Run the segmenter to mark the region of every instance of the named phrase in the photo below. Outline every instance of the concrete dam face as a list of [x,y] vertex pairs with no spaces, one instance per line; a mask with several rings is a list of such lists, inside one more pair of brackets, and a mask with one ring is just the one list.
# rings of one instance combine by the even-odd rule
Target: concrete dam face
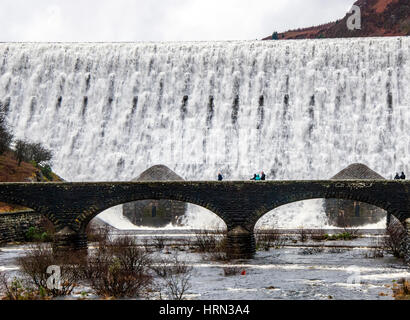
[[[410,172],[410,88],[410,39],[406,37],[394,38],[337,39],[331,40],[202,42],[160,43],[4,43],[0,44],[0,105],[7,113],[7,120],[16,137],[42,142],[54,151],[54,170],[65,179],[71,181],[97,181],[130,180],[153,165],[163,164],[188,180],[215,180],[219,170],[227,180],[248,179],[263,170],[269,179],[326,179],[352,163],[363,163],[389,180],[396,171]],[[306,203],[298,203],[277,209],[260,224],[282,224],[289,227],[319,223],[325,218],[321,200]],[[192,207],[188,221],[212,223],[213,215]],[[204,213],[199,219],[196,211]],[[276,220],[274,216],[286,213]]]

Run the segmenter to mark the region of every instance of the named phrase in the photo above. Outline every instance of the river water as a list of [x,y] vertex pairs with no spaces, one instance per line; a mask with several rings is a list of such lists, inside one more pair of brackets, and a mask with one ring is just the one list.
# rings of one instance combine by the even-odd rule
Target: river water
[[[372,247],[379,244],[383,234],[383,230],[362,230],[359,238],[349,241],[330,241],[318,242],[310,240],[304,242],[296,241],[298,237],[296,230],[281,231],[289,237],[284,247],[268,250],[270,251],[258,250],[254,259],[226,262],[214,262],[182,245],[184,240],[196,237],[192,230],[147,230],[116,232],[115,236],[126,235],[133,236],[142,243],[149,238],[148,243],[155,243],[154,238],[161,235],[165,241],[165,248],[151,253],[154,259],[168,258],[177,252],[180,259],[193,266],[190,289],[186,293],[186,299],[241,299],[258,300],[281,299],[343,299],[393,299],[392,285],[402,278],[410,278],[410,270],[399,260],[388,254],[381,258],[372,258]],[[9,245],[0,248],[0,271],[4,271],[11,277],[17,274],[16,258],[23,255],[30,248],[26,245]],[[96,299],[90,288],[79,286],[68,299],[81,298],[81,292],[88,292],[88,299]],[[228,267],[236,267],[241,271],[245,270],[245,275],[224,276],[224,270]],[[327,230],[335,233],[341,230]],[[152,295],[151,299],[159,298]]]

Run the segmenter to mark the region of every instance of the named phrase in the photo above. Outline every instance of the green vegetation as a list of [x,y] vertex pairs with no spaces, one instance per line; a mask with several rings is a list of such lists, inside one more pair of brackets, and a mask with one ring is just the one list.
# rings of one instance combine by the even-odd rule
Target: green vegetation
[[43,289],[37,291],[32,288],[26,286],[21,279],[15,277],[11,282],[8,282],[4,274],[0,274],[0,287],[2,287],[2,292],[4,292],[4,297],[1,298],[4,300],[32,300],[45,299],[45,293]]
[[47,164],[43,166],[39,166],[40,169],[45,178],[47,178],[49,180],[53,180],[52,170],[50,166],[50,165]]
[[36,227],[33,227],[33,226],[29,228],[25,235],[25,240],[29,242],[49,242],[52,240],[52,236],[47,232],[43,232]]
[[353,233],[346,231],[346,232],[335,234],[334,235],[324,234],[324,240],[352,240],[357,238],[358,236]]
[[50,165],[47,163],[43,165],[38,164],[35,160],[31,160],[30,162],[34,167],[39,169],[44,177],[48,180],[53,180],[53,173]]

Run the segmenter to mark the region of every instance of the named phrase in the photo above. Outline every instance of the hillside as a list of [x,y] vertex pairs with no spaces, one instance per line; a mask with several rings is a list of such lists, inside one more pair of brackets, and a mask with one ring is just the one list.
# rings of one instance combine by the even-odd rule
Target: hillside
[[[354,37],[399,36],[410,35],[410,0],[358,0],[353,4],[361,8],[361,30],[349,30],[347,27],[347,19],[351,15],[347,14],[342,19],[322,25],[278,33],[278,40],[295,39],[335,38]],[[273,36],[269,36],[262,39],[265,40],[271,40]]]
[[[44,174],[40,168],[35,166],[31,163],[28,163],[23,161],[19,167],[18,163],[14,156],[13,151],[8,151],[1,155],[0,156],[0,182],[37,182],[58,181],[62,181],[64,180],[52,172]],[[0,201],[0,212],[10,212],[23,210],[27,208],[24,208],[19,206],[2,203]]]
[[[20,167],[14,156],[14,152],[10,150],[1,155],[0,156],[0,182],[36,182],[65,181],[53,172],[45,171],[31,163],[22,161]],[[11,212],[16,212],[28,210],[33,210],[31,209],[16,205],[0,202],[0,213]],[[95,228],[108,227],[112,229],[116,229],[109,225],[96,216],[89,224],[90,228]]]

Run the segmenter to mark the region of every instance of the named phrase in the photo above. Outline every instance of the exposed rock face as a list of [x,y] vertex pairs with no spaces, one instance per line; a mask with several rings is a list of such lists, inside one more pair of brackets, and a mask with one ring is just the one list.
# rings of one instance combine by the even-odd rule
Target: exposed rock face
[[[340,227],[354,226],[358,226],[372,223],[376,223],[385,217],[386,217],[386,211],[382,209],[372,205],[356,201],[336,199],[325,199],[325,211],[330,224]],[[359,179],[386,179],[363,164],[358,163],[350,165],[344,169],[330,179],[336,180]]]
[[[141,226],[163,227],[171,223],[178,225],[180,222],[180,218],[186,213],[186,203],[178,201],[162,200],[143,200],[124,204],[123,207],[123,215],[129,219],[133,224]],[[137,178],[131,181],[162,181],[166,180],[173,181],[183,181],[184,179],[164,165],[156,165],[146,170]]]

